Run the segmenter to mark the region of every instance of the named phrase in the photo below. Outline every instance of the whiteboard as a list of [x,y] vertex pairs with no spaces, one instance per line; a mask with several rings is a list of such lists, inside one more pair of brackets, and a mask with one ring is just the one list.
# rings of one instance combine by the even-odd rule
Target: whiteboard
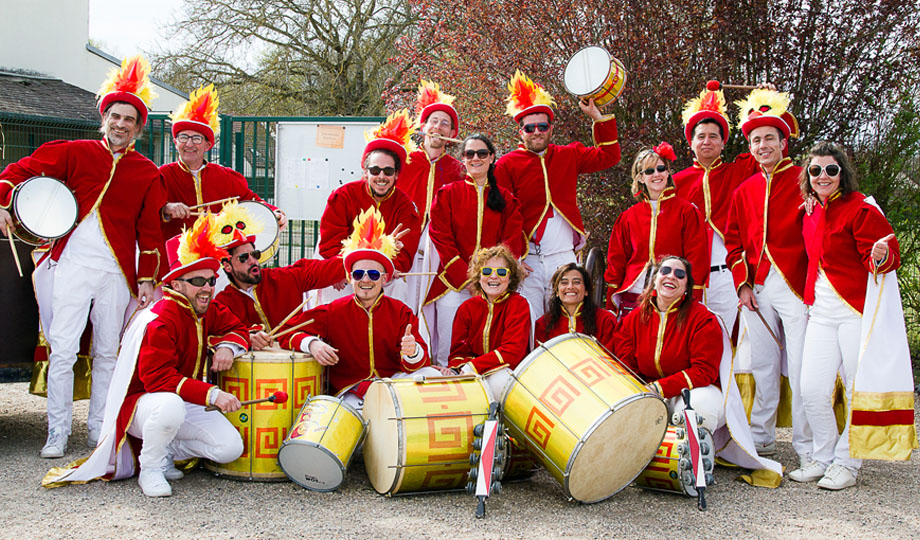
[[366,121],[350,122],[343,118],[327,120],[277,123],[275,189],[275,204],[284,211],[290,220],[320,220],[330,193],[345,183],[360,179],[362,171],[360,160],[366,143],[364,133],[377,127],[380,122]]

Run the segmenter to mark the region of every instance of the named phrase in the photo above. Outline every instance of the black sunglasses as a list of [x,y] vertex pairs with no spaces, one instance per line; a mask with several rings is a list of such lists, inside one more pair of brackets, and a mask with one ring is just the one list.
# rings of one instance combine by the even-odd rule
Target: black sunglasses
[[810,165],[808,168],[808,173],[810,177],[815,178],[821,175],[822,171],[825,172],[828,177],[836,177],[841,171],[841,167],[837,164],[832,163],[823,167],[819,165]]
[[687,276],[687,272],[684,269],[674,268],[667,266],[661,266],[658,272],[662,275],[669,275],[673,271],[675,277],[679,279],[683,279]]
[[395,167],[383,167],[383,168],[376,166],[371,166],[366,169],[370,174],[376,176],[382,173],[386,176],[392,176],[396,173]]
[[379,270],[374,269],[368,270],[358,269],[352,271],[352,276],[355,281],[360,281],[366,275],[370,281],[374,281],[375,282],[379,280],[382,274]]
[[537,131],[544,133],[548,131],[550,127],[550,124],[546,122],[541,122],[534,124],[525,124],[522,128],[526,133],[531,134]]
[[665,165],[658,165],[657,167],[653,168],[648,168],[643,171],[642,171],[644,175],[651,175],[655,173],[656,171],[660,173],[662,172],[666,172],[667,170],[667,166]]
[[466,159],[472,159],[475,157],[479,157],[480,159],[484,159],[488,157],[492,153],[487,149],[481,149],[477,150],[467,150],[463,153]]
[[262,258],[262,252],[257,249],[255,249],[247,253],[241,253],[235,258],[242,263],[248,261],[250,256],[255,262]]
[[206,284],[210,285],[211,287],[215,286],[217,279],[216,275],[209,278],[198,276],[197,277],[189,278],[188,279],[176,278],[176,280],[186,282],[196,287],[202,287]]

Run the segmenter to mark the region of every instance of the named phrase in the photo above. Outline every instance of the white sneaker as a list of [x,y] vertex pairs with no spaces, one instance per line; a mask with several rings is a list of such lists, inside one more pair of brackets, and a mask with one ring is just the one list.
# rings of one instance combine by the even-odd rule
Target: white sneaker
[[841,490],[856,485],[856,475],[845,467],[835,464],[831,464],[822,478],[817,483],[818,487],[830,490]]
[[100,439],[101,429],[99,430],[90,429],[88,432],[87,446],[91,449],[95,449],[98,445],[99,439]]
[[138,477],[138,482],[144,494],[149,497],[167,497],[172,495],[171,487],[164,475],[163,471],[157,470],[151,470],[141,469],[140,473]]
[[770,456],[775,454],[776,450],[776,441],[772,441],[768,443],[755,443],[755,449],[759,457],[760,456]]
[[816,481],[822,478],[827,470],[826,466],[816,461],[810,461],[805,465],[798,469],[791,471],[788,476],[791,480],[802,483]]
[[184,473],[176,467],[172,457],[167,456],[167,464],[164,473],[165,479],[174,481],[182,479],[184,477]]
[[40,453],[40,457],[48,459],[51,458],[59,458],[63,457],[66,451],[68,442],[68,434],[61,428],[53,428],[49,430],[46,442]]

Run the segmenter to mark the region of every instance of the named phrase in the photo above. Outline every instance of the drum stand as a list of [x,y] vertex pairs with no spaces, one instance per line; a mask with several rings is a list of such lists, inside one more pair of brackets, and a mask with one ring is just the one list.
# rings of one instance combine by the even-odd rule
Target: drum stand
[[501,490],[501,482],[503,457],[501,453],[506,443],[504,437],[504,431],[499,412],[499,406],[497,402],[491,402],[489,409],[489,417],[482,423],[474,427],[473,451],[470,456],[471,469],[469,475],[469,481],[466,488],[468,493],[474,494],[478,500],[475,514],[476,518],[483,518],[485,514],[485,501],[493,493],[497,495]]

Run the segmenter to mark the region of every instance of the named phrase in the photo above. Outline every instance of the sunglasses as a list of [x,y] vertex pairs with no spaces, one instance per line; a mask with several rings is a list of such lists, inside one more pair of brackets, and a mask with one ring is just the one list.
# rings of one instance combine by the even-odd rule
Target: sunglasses
[[190,141],[195,144],[200,144],[204,141],[204,137],[200,135],[194,135],[190,136],[186,134],[181,134],[176,137],[176,140],[180,143],[186,143]]
[[376,176],[382,173],[386,176],[393,176],[396,171],[394,167],[383,167],[383,168],[376,166],[371,166],[366,169],[370,174]]
[[463,153],[466,159],[472,159],[476,157],[483,159],[487,158],[492,153],[487,149],[481,149],[477,150],[467,150]]
[[550,124],[546,122],[542,122],[534,124],[527,124],[522,127],[523,131],[529,134],[539,131],[540,133],[544,133],[548,131],[550,127]]
[[678,279],[683,279],[687,276],[687,272],[685,270],[677,268],[673,268],[668,266],[662,266],[659,270],[660,275],[669,275],[673,271],[674,276]]
[[202,287],[207,284],[211,286],[211,287],[215,286],[217,279],[216,275],[209,278],[205,278],[200,276],[196,276],[198,277],[188,278],[189,279],[175,278],[179,281],[187,282],[188,283],[195,287]]
[[378,281],[381,277],[382,273],[378,270],[375,269],[365,270],[362,269],[352,270],[352,276],[355,281],[360,281],[366,275],[369,280],[374,282]]
[[667,166],[665,165],[658,165],[657,167],[653,168],[648,168],[643,171],[642,171],[644,175],[648,176],[654,174],[657,170],[657,172],[662,173],[667,171]]
[[494,272],[500,277],[505,277],[509,274],[509,269],[503,267],[501,268],[483,267],[481,271],[482,276],[490,276]]
[[841,167],[837,164],[832,163],[827,165],[823,167],[819,165],[810,165],[808,168],[808,174],[813,178],[819,177],[823,171],[828,177],[834,177],[838,176],[841,171]]
[[256,262],[260,259],[262,252],[259,250],[254,250],[250,252],[238,254],[236,257],[240,263],[244,263],[248,261],[249,257],[252,257]]

